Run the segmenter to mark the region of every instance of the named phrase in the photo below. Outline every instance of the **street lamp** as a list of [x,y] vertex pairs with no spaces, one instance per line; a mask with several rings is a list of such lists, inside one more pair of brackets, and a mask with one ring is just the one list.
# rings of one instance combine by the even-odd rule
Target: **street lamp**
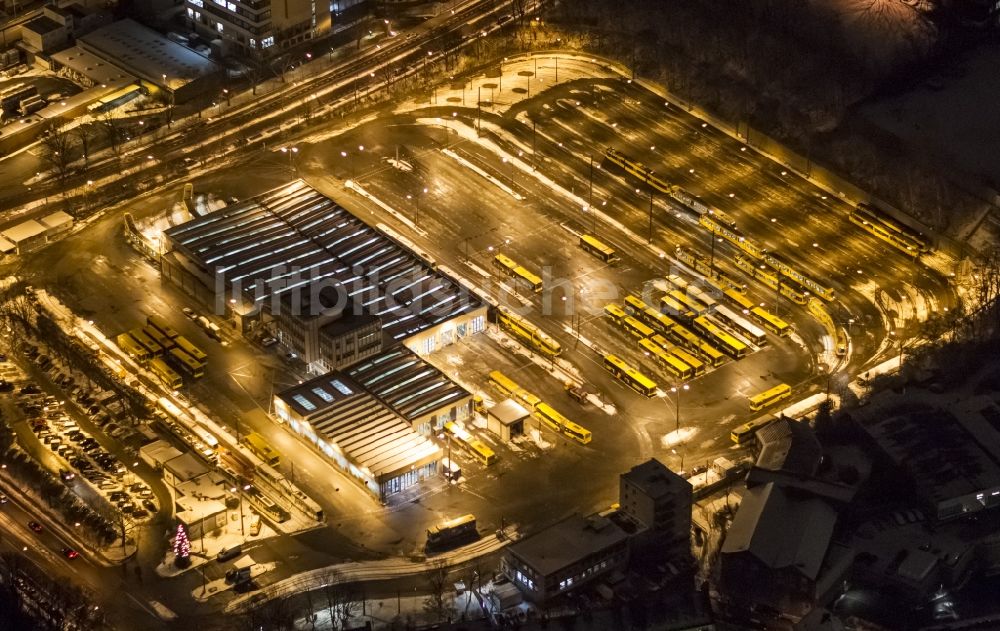
[[675,402],[675,425],[676,423],[675,431],[679,432],[680,410],[680,392],[689,390],[689,384],[684,384],[681,386],[671,386],[670,391],[674,394]]

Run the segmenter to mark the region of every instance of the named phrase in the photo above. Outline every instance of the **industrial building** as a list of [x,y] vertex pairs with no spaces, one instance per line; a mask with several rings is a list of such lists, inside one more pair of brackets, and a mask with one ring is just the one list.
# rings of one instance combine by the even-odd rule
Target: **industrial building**
[[[368,316],[379,318],[382,334],[381,349],[403,344],[417,353],[426,354],[486,329],[486,306],[453,280],[436,271],[428,263],[299,180],[165,231],[165,253],[160,257],[163,275],[216,313],[226,313],[244,334],[260,327],[271,329],[282,340],[302,335],[313,326],[298,322],[315,314],[301,312],[302,305],[351,307],[350,315],[362,317],[357,328],[349,325],[338,333],[358,331],[358,338],[351,353],[362,356],[376,348],[364,340]],[[319,336],[321,325],[317,321],[315,341],[301,342],[310,349],[308,368],[319,375],[359,357],[336,357],[347,354],[346,344],[323,343]],[[330,296],[314,302],[302,295],[321,295],[324,291]],[[300,310],[282,316],[282,309],[298,304]]]
[[339,467],[374,496],[382,500],[436,474],[441,455],[441,448],[414,430],[408,422],[345,374],[332,372],[278,393],[274,398],[275,415],[288,424],[290,428],[314,444]]
[[465,421],[473,416],[473,395],[405,347],[396,347],[359,363],[346,371],[349,376],[410,424],[413,429],[424,435],[438,431],[445,422]]

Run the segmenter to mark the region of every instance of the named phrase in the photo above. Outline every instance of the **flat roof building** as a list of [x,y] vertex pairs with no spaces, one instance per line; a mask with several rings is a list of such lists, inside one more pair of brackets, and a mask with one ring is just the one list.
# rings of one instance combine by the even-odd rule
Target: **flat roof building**
[[218,83],[212,80],[220,71],[220,66],[207,58],[130,19],[123,19],[88,33],[77,40],[78,47],[119,67],[136,77],[167,91],[175,103],[182,102],[207,91],[218,89]]
[[7,229],[0,233],[7,241],[14,245],[18,254],[27,253],[43,245],[46,241],[46,228],[42,224],[35,220],[27,220]]
[[620,512],[642,527],[650,530],[650,548],[659,548],[665,553],[673,543],[683,542],[686,550],[690,534],[691,526],[692,487],[689,482],[672,471],[655,459],[651,459],[620,475]]
[[496,434],[504,441],[509,441],[516,436],[523,435],[525,422],[530,416],[529,412],[517,402],[508,398],[490,408],[487,412],[487,429]]
[[615,570],[625,569],[628,559],[628,534],[608,518],[599,516],[584,517],[576,514],[508,546],[502,560],[502,570],[519,588],[528,600],[541,603],[577,588]]
[[309,440],[352,478],[381,501],[436,474],[441,454],[441,448],[415,431],[409,423],[365,390],[347,375],[332,372],[276,394],[274,398],[275,414],[295,431]]

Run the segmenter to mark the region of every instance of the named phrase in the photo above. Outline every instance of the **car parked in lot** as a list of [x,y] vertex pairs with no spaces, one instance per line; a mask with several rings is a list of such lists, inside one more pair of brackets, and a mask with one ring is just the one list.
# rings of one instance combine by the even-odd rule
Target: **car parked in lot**
[[261,345],[264,347],[269,347],[274,345],[278,343],[278,341],[275,337],[268,336],[261,339]]

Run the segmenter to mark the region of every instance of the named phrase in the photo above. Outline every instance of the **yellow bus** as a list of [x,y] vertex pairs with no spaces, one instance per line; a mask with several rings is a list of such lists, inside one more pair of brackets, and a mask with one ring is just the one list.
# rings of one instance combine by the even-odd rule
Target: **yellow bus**
[[431,549],[443,548],[459,543],[470,542],[478,537],[476,518],[472,513],[460,517],[444,521],[427,529],[427,537],[426,548]]
[[502,393],[519,401],[527,406],[529,410],[533,409],[541,402],[540,398],[521,387],[515,382],[499,371],[494,370],[489,373],[489,379]]
[[624,309],[633,315],[636,315],[646,310],[650,306],[639,298],[629,293],[624,300]]
[[633,295],[627,295],[624,300],[624,310],[629,314],[653,329],[658,333],[662,335],[669,335],[671,328],[676,324],[672,319],[656,310],[639,298]]
[[126,332],[118,335],[116,339],[118,346],[133,359],[139,362],[146,362],[153,356],[147,349],[136,341],[130,334]]
[[756,411],[789,397],[791,394],[791,387],[783,383],[769,389],[764,392],[754,396],[749,399],[749,406],[751,410]]
[[705,309],[710,312],[717,306],[718,302],[710,293],[694,285],[690,285],[687,290],[686,294],[689,299],[697,301],[697,302],[705,305]]
[[682,361],[656,344],[647,339],[641,339],[640,346],[664,368],[677,379],[684,380],[690,379],[693,375],[693,369]]
[[172,389],[179,389],[183,384],[181,377],[173,370],[160,358],[153,358],[149,363],[150,370],[166,385]]
[[767,415],[743,424],[732,430],[730,436],[732,441],[738,445],[742,445],[751,440],[755,436],[756,432],[765,426],[777,420],[773,415]]
[[726,361],[726,355],[707,342],[701,341],[695,350],[707,361],[714,367],[718,367]]
[[151,327],[156,329],[170,339],[174,339],[178,337],[177,331],[172,328],[159,318],[155,316],[151,315],[147,317],[147,327]]
[[626,316],[620,323],[621,327],[632,336],[638,339],[647,338],[654,334],[654,330],[631,316]]
[[169,337],[156,328],[151,326],[147,326],[142,329],[145,334],[155,341],[166,351],[168,351],[175,346],[174,340]]
[[755,305],[752,301],[743,294],[732,289],[726,289],[724,292],[724,296],[730,300],[741,310],[751,310]]
[[692,354],[681,348],[677,347],[669,348],[668,350],[671,354],[691,367],[694,377],[704,373],[706,368],[704,363]]
[[768,287],[776,290],[796,304],[805,305],[807,301],[805,294],[797,289],[798,283],[791,280],[782,280],[778,274],[765,265],[756,263],[738,254],[733,260],[739,268],[752,277],[760,281]]
[[263,436],[256,432],[252,432],[243,437],[243,443],[256,455],[267,464],[271,466],[277,466],[280,461],[280,452],[271,447]]
[[747,320],[746,318],[725,306],[719,305],[713,315],[726,326],[752,343],[758,346],[764,346],[767,342],[766,336],[764,331]]
[[789,336],[792,331],[792,327],[788,323],[760,307],[756,307],[750,310],[750,314],[768,330],[777,335],[782,336]]
[[164,350],[162,346],[149,336],[140,328],[136,328],[129,331],[129,334],[134,338],[136,342],[147,349],[152,356],[158,356],[162,354]]
[[537,350],[548,356],[558,356],[561,352],[561,344],[552,338],[535,325],[526,319],[503,309],[498,308],[498,321],[501,327],[527,343]]
[[670,295],[661,297],[660,302],[661,311],[664,312],[670,316],[675,316],[686,319],[690,319],[695,315],[687,306],[682,304],[676,300]]
[[197,361],[205,363],[207,359],[207,355],[197,347],[191,343],[183,336],[178,336],[174,340],[178,347]]
[[604,313],[616,323],[621,323],[628,314],[623,310],[621,306],[616,303],[607,303],[604,308]]
[[192,378],[197,379],[204,376],[204,364],[199,362],[179,348],[175,347],[170,349],[168,356],[180,370]]
[[537,405],[536,416],[555,431],[559,431],[583,444],[588,444],[592,439],[592,435],[590,431],[572,422],[550,406],[544,403]]
[[674,289],[668,293],[669,296],[688,310],[696,314],[704,314],[707,310],[707,306],[697,299],[676,289]]
[[444,424],[445,430],[456,437],[457,440],[468,450],[470,454],[485,466],[489,466],[495,463],[497,459],[495,452],[487,445],[453,422],[449,421]]
[[617,378],[625,383],[633,390],[647,397],[651,397],[655,396],[657,389],[657,384],[637,370],[630,366],[613,354],[609,354],[604,356],[604,367]]
[[502,254],[497,254],[494,259],[494,265],[499,271],[516,280],[520,279],[526,282],[535,293],[542,291],[542,279],[526,269],[510,258]]
[[579,246],[584,250],[600,259],[605,263],[610,264],[617,263],[620,259],[615,250],[594,237],[589,235],[580,235]]
[[718,342],[722,349],[735,358],[744,357],[748,351],[747,345],[740,341],[711,322],[705,316],[697,316],[693,322],[695,327]]

